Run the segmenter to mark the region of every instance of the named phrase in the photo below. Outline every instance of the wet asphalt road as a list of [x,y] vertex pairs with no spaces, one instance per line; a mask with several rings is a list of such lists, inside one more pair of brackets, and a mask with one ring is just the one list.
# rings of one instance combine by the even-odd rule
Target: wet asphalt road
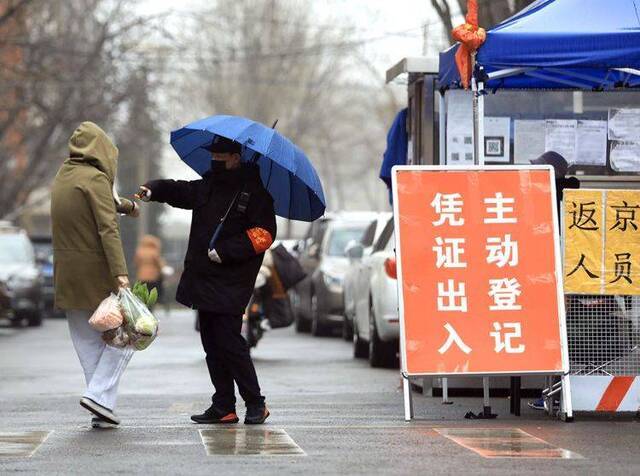
[[[408,424],[403,421],[399,371],[368,368],[367,362],[353,360],[350,345],[337,338],[314,338],[285,329],[268,333],[254,353],[257,370],[272,413],[268,426],[247,429],[243,424],[227,429],[190,424],[189,415],[208,406],[211,389],[198,336],[193,330],[193,315],[185,310],[161,317],[161,336],[148,350],[135,354],[122,382],[118,412],[124,422],[118,430],[89,430],[89,415],[77,404],[83,385],[80,368],[71,345],[64,320],[47,320],[42,328],[13,330],[0,325],[0,473],[55,474],[369,474],[640,474],[640,423],[633,420],[578,419],[573,425],[557,422],[525,408],[520,419],[509,416],[507,399],[496,399],[492,403],[500,418],[490,422],[463,420],[465,411],[481,409],[480,399],[460,398],[444,407],[439,400],[414,394],[417,420]],[[487,458],[444,437],[442,428],[494,428],[505,430],[477,440],[483,447],[494,445],[522,457],[522,441],[512,439],[515,427],[552,445],[573,452],[574,459]],[[32,456],[2,456],[22,449],[26,452],[36,449]],[[10,443],[21,437],[21,444]]]

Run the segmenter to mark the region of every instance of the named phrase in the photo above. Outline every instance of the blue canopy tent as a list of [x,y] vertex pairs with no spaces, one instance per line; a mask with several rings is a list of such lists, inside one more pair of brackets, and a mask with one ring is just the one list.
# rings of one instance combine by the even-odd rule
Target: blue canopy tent
[[[568,89],[598,91],[640,87],[640,0],[538,0],[517,14],[488,31],[486,41],[477,52],[473,85],[478,104],[476,142],[481,144],[483,136],[483,89]],[[455,45],[440,54],[439,83],[441,90],[460,87],[460,77],[455,64],[455,55],[459,45]],[[483,151],[477,149],[477,163],[484,164]],[[441,94],[441,112],[444,108],[444,100]]]
[[[539,0],[527,8],[488,31],[486,41],[478,51],[476,59],[478,66],[482,68],[488,80],[485,86],[489,88],[525,88],[529,89],[568,88],[595,90],[608,90],[621,87],[640,87],[640,0]],[[440,54],[439,80],[441,87],[457,87],[460,80],[454,58],[458,44]]]

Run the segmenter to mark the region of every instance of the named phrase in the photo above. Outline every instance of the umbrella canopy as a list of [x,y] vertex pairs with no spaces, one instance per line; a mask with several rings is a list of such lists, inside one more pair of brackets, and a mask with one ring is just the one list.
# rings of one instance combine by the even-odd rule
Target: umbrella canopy
[[242,160],[246,162],[254,161],[259,165],[262,182],[274,200],[275,213],[282,217],[304,221],[312,221],[324,215],[326,204],[321,182],[312,164],[302,150],[285,137],[272,128],[246,118],[227,115],[217,115],[196,121],[171,133],[171,144],[182,160],[201,176],[210,169],[211,153],[205,149],[218,136],[238,142],[243,146]]

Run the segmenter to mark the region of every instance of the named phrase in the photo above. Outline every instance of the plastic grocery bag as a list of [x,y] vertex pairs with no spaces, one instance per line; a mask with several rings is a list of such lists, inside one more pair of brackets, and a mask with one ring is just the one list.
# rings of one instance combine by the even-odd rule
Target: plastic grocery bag
[[102,301],[89,320],[89,324],[95,329],[101,332],[103,332],[118,328],[123,324],[123,316],[121,312],[118,298],[115,294],[111,293],[112,294]]
[[136,350],[143,350],[147,348],[157,336],[158,328],[158,321],[144,303],[128,288],[122,288],[119,292],[117,298],[123,317],[123,324],[116,329],[111,330],[103,334],[103,340],[109,345],[120,348],[130,347]]
[[124,325],[120,326],[120,327],[103,332],[102,339],[109,345],[113,347],[120,348],[124,348],[128,347],[131,343],[131,336],[127,332]]

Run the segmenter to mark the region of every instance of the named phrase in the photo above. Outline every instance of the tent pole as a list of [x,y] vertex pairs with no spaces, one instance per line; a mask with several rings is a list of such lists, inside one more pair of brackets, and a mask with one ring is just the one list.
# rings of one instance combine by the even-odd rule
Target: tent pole
[[440,90],[439,95],[439,165],[446,165],[446,116],[445,112],[446,107],[445,98],[445,92]]
[[479,81],[478,86],[478,135],[477,133],[478,141],[478,164],[484,167],[485,163],[485,159],[484,140],[485,134],[484,130],[485,108],[485,104],[484,83]]
[[474,153],[473,155],[474,165],[479,165],[478,148],[478,129],[477,112],[478,108],[477,89],[477,84],[476,80],[473,75],[471,79],[472,97],[472,109],[473,131],[472,130],[473,137]]
[[472,79],[473,107],[473,128],[474,150],[474,165],[484,166],[484,86],[484,82],[478,82],[474,75]]

